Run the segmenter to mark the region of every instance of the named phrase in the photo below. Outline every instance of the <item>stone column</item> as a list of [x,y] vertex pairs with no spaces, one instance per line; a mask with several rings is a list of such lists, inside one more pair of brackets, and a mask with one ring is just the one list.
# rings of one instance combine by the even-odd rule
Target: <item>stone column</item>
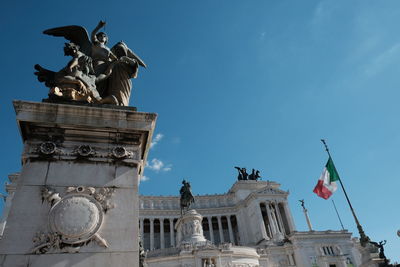
[[283,234],[285,234],[285,230],[283,220],[281,216],[281,215],[278,203],[275,200],[274,204],[274,208],[275,206],[276,213],[278,217],[277,220],[281,230],[280,232]]
[[223,243],[224,241],[223,230],[221,220],[221,216],[217,216],[218,224],[219,233],[220,239],[220,243]]
[[140,237],[143,242],[144,239],[144,220],[142,217],[139,222],[140,224]]
[[274,203],[271,203],[273,210],[271,210],[270,206],[268,206],[270,214],[271,214],[272,224],[273,224],[275,229],[275,233],[274,238],[277,240],[281,240],[283,239],[283,235],[280,230],[278,224],[278,218],[276,216],[277,212],[275,212],[276,210],[276,208],[274,208]]
[[150,250],[154,250],[154,218],[150,218]]
[[174,227],[173,218],[171,218],[169,219],[170,225],[170,244],[173,248],[175,245],[174,229]]
[[272,212],[269,205],[269,202],[267,202],[266,204],[265,202],[267,212],[267,216],[269,221],[270,228],[271,226],[272,237],[275,237],[277,233],[276,224],[273,219]]
[[296,231],[296,229],[293,218],[291,214],[290,208],[289,207],[287,201],[283,202],[283,205],[285,212],[289,227],[290,231],[291,232]]
[[[259,218],[259,222],[258,224],[261,229],[262,238],[269,240],[270,238],[268,237],[266,228],[265,224],[261,210],[260,203],[256,203],[256,213]],[[268,209],[267,208],[267,213],[268,213]],[[265,204],[266,206],[267,207],[267,204]]]
[[165,248],[164,231],[164,218],[161,218],[159,219],[160,223],[160,248],[163,249]]
[[234,237],[232,229],[231,219],[230,218],[231,216],[229,215],[225,217],[227,217],[228,226],[230,241],[233,244],[235,244]]
[[210,240],[213,244],[214,242],[214,237],[213,230],[212,221],[212,217],[207,217],[209,227],[210,239],[212,240]]

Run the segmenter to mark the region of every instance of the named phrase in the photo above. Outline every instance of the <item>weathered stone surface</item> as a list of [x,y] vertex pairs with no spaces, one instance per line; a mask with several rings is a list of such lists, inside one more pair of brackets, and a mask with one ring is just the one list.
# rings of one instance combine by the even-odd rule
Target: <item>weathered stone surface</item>
[[108,267],[113,266],[117,267],[134,266],[131,262],[135,262],[137,255],[133,252],[125,252],[123,253],[104,253],[97,255],[89,253],[76,253],[72,254],[68,253],[62,254],[28,255],[0,255],[0,259],[2,264],[1,267],[42,267],[46,266],[61,267],[85,267],[89,266],[104,267]]
[[81,266],[134,266],[138,259],[138,230],[139,212],[138,183],[145,164],[155,124],[156,114],[141,113],[126,109],[113,109],[83,106],[15,101],[16,116],[24,142],[23,165],[0,245],[0,254],[4,266]]

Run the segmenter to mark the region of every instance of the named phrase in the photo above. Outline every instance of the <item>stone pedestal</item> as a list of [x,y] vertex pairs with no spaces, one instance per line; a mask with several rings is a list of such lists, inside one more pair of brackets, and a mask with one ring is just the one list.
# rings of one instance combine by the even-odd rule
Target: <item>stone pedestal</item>
[[184,213],[184,215],[180,218],[178,220],[175,227],[177,231],[177,244],[178,246],[186,244],[203,244],[207,241],[203,235],[202,222],[202,216],[192,209]]
[[361,254],[361,262],[360,266],[363,267],[377,267],[381,266],[384,262],[384,259],[380,258],[378,249],[376,247],[369,243],[364,247],[363,248],[359,242],[358,244],[358,248]]
[[144,168],[157,115],[137,112],[128,107],[103,108],[78,105],[71,105],[14,101],[18,123],[24,144],[22,159],[22,168],[9,212],[0,246],[0,262],[6,266],[138,266],[138,223],[139,219],[138,194],[138,184]]

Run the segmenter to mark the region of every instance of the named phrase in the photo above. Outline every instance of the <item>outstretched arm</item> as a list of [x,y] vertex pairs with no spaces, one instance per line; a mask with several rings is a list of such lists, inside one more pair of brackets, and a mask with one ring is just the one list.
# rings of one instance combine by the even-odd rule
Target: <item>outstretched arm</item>
[[96,35],[99,30],[100,29],[107,24],[106,23],[105,21],[100,21],[94,30],[92,31],[91,36],[91,41],[94,43],[98,42]]

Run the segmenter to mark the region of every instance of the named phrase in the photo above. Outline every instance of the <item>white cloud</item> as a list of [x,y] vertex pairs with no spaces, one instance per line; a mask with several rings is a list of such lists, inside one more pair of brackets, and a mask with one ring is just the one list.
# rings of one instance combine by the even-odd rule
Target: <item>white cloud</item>
[[160,140],[161,142],[161,140],[164,136],[163,134],[159,133],[154,137],[154,138],[152,142],[151,143],[150,148],[152,148],[156,145],[157,145]]
[[150,178],[144,175],[143,175],[140,180],[140,181],[145,182],[143,181],[148,181]]
[[163,171],[161,172],[166,172],[172,170],[172,165],[166,165],[160,160],[156,158],[153,159],[149,162],[151,163],[146,163],[146,168],[147,168],[153,171],[158,172]]

